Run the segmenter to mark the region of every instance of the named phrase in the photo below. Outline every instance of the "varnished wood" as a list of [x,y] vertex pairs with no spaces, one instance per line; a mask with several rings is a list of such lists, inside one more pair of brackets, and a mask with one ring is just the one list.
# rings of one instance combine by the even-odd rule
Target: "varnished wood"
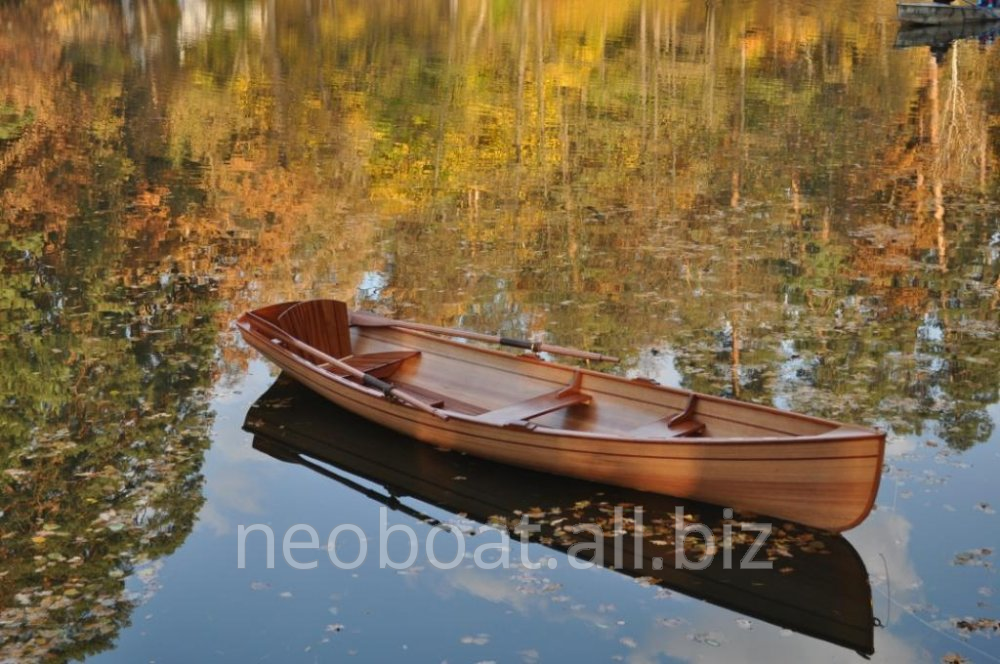
[[315,300],[296,303],[288,308],[279,315],[276,321],[279,327],[300,341],[336,358],[340,358],[350,355],[352,351],[349,328],[349,313],[345,302],[333,300]]
[[478,417],[476,421],[503,426],[527,426],[530,420],[537,418],[557,410],[577,405],[588,404],[592,399],[591,395],[581,391],[582,375],[576,371],[570,385],[551,392],[547,392],[514,404],[483,413]]
[[[404,361],[420,356],[420,351],[391,351],[389,352],[373,353],[357,356],[346,356],[341,359],[344,363],[366,374],[381,378],[388,378],[398,371]],[[339,370],[328,363],[320,363],[318,367],[330,369],[334,373],[345,376],[349,374]]]
[[[280,316],[295,303],[266,307],[242,316],[237,325],[247,342],[307,386],[342,407],[422,441],[501,462],[623,486],[700,500],[779,517],[839,532],[858,524],[871,510],[879,482],[885,441],[883,432],[708,395],[693,397],[690,392],[497,351],[418,331],[389,326],[350,328],[353,359],[370,354],[420,351],[420,355],[400,362],[382,375],[394,384],[398,400],[318,367],[313,347],[295,340],[273,341]],[[364,377],[364,372],[338,361],[351,369],[352,378]]]
[[667,438],[698,435],[705,430],[705,424],[692,419],[677,421],[675,417],[663,418],[649,424],[631,430],[631,434],[640,437],[650,436]]
[[[302,354],[297,356],[319,376],[336,379],[342,378],[341,372],[361,381],[360,387],[367,387],[365,379],[367,374],[363,371],[355,368],[349,364],[293,337],[276,325],[271,323],[253,311],[246,314],[247,320],[255,322],[258,326],[263,328],[263,335],[267,340],[267,345],[271,348],[279,348],[283,344],[298,350]],[[430,405],[398,388],[388,386],[381,396],[386,397],[393,397],[418,409],[444,419],[448,416]],[[308,357],[317,357],[321,363],[330,365],[339,372],[333,373],[316,364],[308,363]],[[373,394],[369,388],[365,393]]]

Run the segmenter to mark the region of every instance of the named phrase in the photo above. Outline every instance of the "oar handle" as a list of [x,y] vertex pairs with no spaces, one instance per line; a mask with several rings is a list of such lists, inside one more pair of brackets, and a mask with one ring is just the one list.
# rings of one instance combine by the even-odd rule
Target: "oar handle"
[[620,359],[614,356],[609,356],[597,353],[542,343],[537,343],[532,345],[539,351],[581,358],[589,360],[614,363],[618,363]]
[[310,354],[315,356],[360,380],[364,386],[379,390],[387,397],[393,397],[416,408],[445,420],[449,419],[448,415],[424,402],[420,399],[388,383],[357,369],[346,363],[292,336],[274,324],[253,312],[248,312],[247,316],[255,322],[267,329],[269,334]]

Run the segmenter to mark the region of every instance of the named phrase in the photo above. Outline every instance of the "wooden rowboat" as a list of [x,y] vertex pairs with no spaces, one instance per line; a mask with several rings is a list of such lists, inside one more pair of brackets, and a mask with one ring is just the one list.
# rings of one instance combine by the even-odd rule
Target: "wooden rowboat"
[[958,4],[954,5],[935,3],[897,3],[897,17],[902,23],[924,25],[948,25],[970,23],[979,23],[1000,20],[1000,9],[975,6],[971,1],[966,4]]
[[[474,346],[431,332],[437,329],[457,338],[474,334],[385,319],[362,312],[348,312],[345,303],[326,299],[273,305],[244,314],[236,323],[245,340],[295,379],[345,409],[424,442],[500,462],[625,487],[693,499],[780,518],[838,532],[859,524],[872,509],[881,473],[885,435],[879,431],[658,385],[646,379],[631,379]],[[526,345],[506,338],[507,344]]]
[[[786,525],[770,534],[766,549],[756,552],[755,561],[772,560],[772,568],[749,569],[739,564],[751,543],[734,537],[732,566],[719,554],[703,569],[679,567],[673,562],[678,545],[674,515],[677,507],[710,529],[718,542],[727,523],[739,531],[717,506],[531,471],[459,454],[441,452],[338,408],[322,408],[321,398],[283,375],[249,409],[243,427],[254,434],[253,448],[280,460],[300,465],[396,511],[431,525],[440,520],[427,514],[428,506],[507,531],[515,540],[523,534],[554,551],[594,562],[594,550],[576,545],[595,542],[591,525],[601,528],[604,549],[598,561],[611,570],[785,628],[868,655],[873,654],[874,617],[868,573],[856,550],[843,536]],[[690,560],[699,559],[697,536],[679,543]],[[638,546],[633,521],[637,507],[642,507],[643,539]],[[625,533],[619,532],[612,516],[616,507],[623,511]],[[537,530],[517,527],[525,514]],[[616,534],[623,550],[619,561],[614,558]],[[478,545],[474,536],[469,542],[470,549]],[[767,551],[781,549],[781,556]]]

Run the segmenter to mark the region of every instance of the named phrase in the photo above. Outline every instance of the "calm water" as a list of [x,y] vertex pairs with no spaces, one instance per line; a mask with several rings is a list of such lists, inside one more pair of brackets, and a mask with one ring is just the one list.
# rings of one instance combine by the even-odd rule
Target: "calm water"
[[[875,661],[1000,661],[999,515],[1000,424],[1000,57],[989,41],[897,32],[893,2],[481,2],[13,0],[0,10],[0,661],[370,661],[856,661],[840,619],[873,611]],[[537,537],[527,551],[556,567],[437,570],[422,551],[409,571],[378,568],[379,508],[389,502],[388,524],[409,525],[424,539],[433,519],[472,528],[490,517],[555,511],[584,522],[638,498],[408,449],[282,384],[255,406],[277,379],[272,369],[238,341],[229,324],[239,312],[261,304],[320,295],[338,297],[385,314],[599,350],[625,359],[618,371],[707,392],[885,428],[891,433],[876,511],[843,539],[814,536],[789,525],[766,553],[788,571],[705,581],[575,569],[553,532]],[[357,524],[373,546],[360,568],[339,570],[320,553],[316,570],[293,570],[281,557],[281,535],[302,522],[325,536],[339,524]],[[368,471],[332,456],[312,468],[275,459],[293,427],[312,417],[305,439],[338,449],[380,449]],[[251,535],[245,569],[237,567],[237,528],[266,523],[277,534],[277,565],[267,570],[260,534]],[[391,468],[419,453],[408,481],[440,477],[440,484],[409,487]],[[395,559],[405,558],[402,537],[389,546]]]

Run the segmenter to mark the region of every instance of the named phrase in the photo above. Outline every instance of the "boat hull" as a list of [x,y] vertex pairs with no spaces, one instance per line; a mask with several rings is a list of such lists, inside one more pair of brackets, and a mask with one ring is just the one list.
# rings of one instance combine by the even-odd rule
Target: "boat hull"
[[982,23],[1000,20],[1000,10],[966,5],[948,5],[933,3],[897,3],[897,17],[902,23],[917,25],[951,25],[971,23]]
[[[294,378],[338,406],[422,442],[503,463],[598,482],[708,502],[746,512],[789,520],[839,533],[860,523],[872,509],[881,471],[885,434],[872,430],[844,428],[813,436],[772,435],[749,438],[640,438],[546,427],[531,428],[490,425],[454,412],[447,420],[409,406],[324,371],[278,344],[242,320],[239,329],[248,343]],[[470,356],[470,363],[481,353],[502,364],[525,365],[527,371],[558,374],[572,372],[572,368],[516,357],[418,333],[388,330],[379,332],[380,341],[390,347],[394,343],[420,349],[428,355]],[[798,417],[807,427],[820,420],[716,397],[700,396],[699,411],[702,417],[758,422],[760,427]],[[638,400],[660,398],[660,393],[676,391],[580,369],[598,390],[607,389]]]

